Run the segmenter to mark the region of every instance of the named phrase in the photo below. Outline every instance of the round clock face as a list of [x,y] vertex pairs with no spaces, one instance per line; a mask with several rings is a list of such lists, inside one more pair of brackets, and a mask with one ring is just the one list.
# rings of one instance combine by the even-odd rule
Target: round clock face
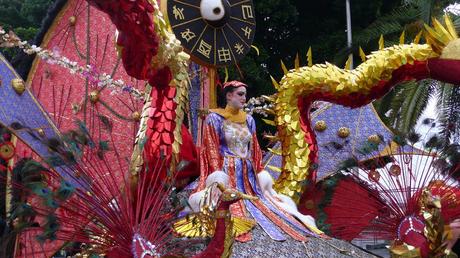
[[169,20],[172,28],[176,36],[181,42],[187,52],[190,53],[195,62],[199,63],[206,66],[225,66],[237,62],[243,58],[250,49],[254,38],[256,26],[255,16],[255,12],[252,0],[168,0],[167,8]]

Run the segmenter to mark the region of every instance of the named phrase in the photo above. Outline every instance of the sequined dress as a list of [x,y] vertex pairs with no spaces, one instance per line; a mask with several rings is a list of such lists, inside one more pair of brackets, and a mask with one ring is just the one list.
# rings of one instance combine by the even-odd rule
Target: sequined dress
[[[211,112],[207,117],[205,122],[203,140],[200,157],[200,168],[201,174],[197,191],[204,188],[207,175],[215,171],[224,171],[230,178],[229,186],[249,195],[257,196],[259,200],[243,200],[231,205],[230,209],[232,216],[239,217],[252,217],[273,240],[280,241],[284,241],[288,235],[297,240],[302,241],[306,241],[306,235],[317,236],[305,228],[301,223],[278,207],[264,196],[257,183],[257,173],[263,170],[262,161],[262,153],[257,140],[255,122],[252,116],[247,115],[245,121],[241,122],[234,122],[227,119],[219,113]],[[249,241],[252,235],[248,233],[237,238],[238,241]]]

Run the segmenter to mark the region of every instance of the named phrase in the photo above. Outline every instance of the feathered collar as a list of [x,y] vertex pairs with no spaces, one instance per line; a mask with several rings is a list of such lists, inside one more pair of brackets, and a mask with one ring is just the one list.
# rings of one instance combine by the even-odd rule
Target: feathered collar
[[225,118],[225,119],[235,123],[239,123],[242,124],[246,123],[247,115],[242,109],[237,109],[227,105],[224,109],[220,108],[218,109],[214,109],[210,110],[210,111],[218,114]]

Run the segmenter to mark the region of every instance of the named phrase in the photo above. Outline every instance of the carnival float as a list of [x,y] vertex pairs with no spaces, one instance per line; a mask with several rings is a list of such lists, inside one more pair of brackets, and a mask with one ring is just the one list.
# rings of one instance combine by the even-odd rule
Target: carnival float
[[[459,172],[460,166],[438,153],[440,143],[434,139],[420,146],[418,135],[397,135],[383,124],[370,103],[382,97],[398,84],[406,81],[430,79],[460,85],[460,39],[449,16],[428,26],[408,45],[402,35],[400,44],[386,47],[382,36],[377,50],[368,55],[361,54],[362,63],[353,70],[348,65],[343,69],[329,63],[313,65],[310,50],[307,66],[301,66],[297,57],[291,70],[281,63],[284,76],[280,81],[271,77],[276,94],[245,100],[250,87],[243,82],[226,79],[220,84],[226,106],[217,107],[218,69],[237,64],[248,52],[258,50],[253,44],[256,25],[254,1],[176,0],[161,1],[149,0],[57,0],[49,12],[36,45],[23,41],[13,32],[0,28],[0,47],[21,49],[25,65],[17,71],[0,55],[0,167],[2,216],[0,221],[1,257],[201,257],[240,257],[233,247],[257,241],[256,229],[268,238],[267,246],[291,240],[303,244],[313,238],[334,248],[341,254],[353,256],[331,244],[334,237],[348,241],[358,238],[376,238],[389,241],[392,257],[455,257],[451,249],[460,234],[460,186],[454,174]],[[264,121],[276,128],[276,134],[267,137],[274,143],[264,154],[257,138],[255,121],[251,114],[258,111],[269,116]]]

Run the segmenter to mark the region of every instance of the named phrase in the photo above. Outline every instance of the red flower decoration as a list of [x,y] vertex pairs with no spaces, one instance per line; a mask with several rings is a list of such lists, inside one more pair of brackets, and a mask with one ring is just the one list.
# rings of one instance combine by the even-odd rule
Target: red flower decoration
[[[169,67],[167,67],[167,66],[163,68],[154,72],[152,76],[150,77],[148,81],[151,86],[153,87],[160,88],[164,88],[168,86],[172,79],[172,73]],[[174,94],[173,98],[175,96],[175,92],[174,90]]]

